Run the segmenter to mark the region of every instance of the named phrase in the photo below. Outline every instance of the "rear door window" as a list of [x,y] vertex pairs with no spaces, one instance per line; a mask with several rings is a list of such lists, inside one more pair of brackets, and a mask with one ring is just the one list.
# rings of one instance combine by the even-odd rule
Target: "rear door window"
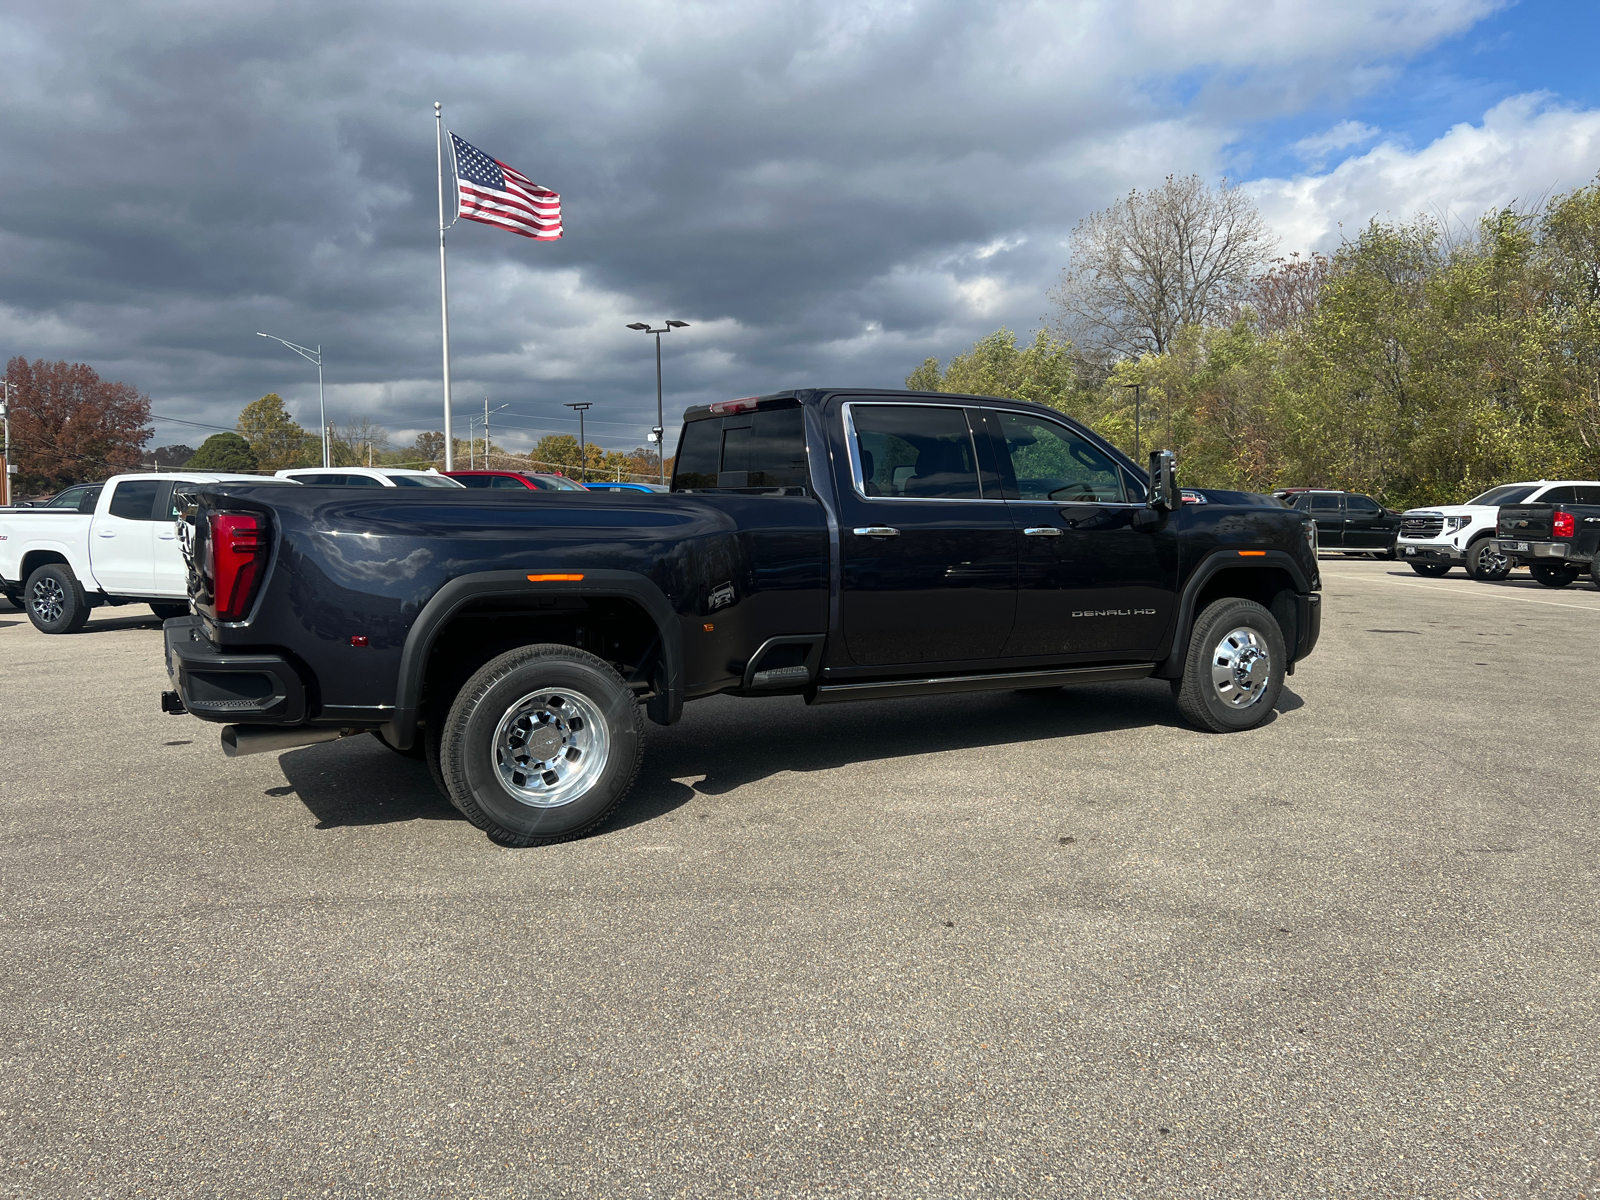
[[109,515],[129,520],[144,521],[157,521],[156,503],[163,481],[153,480],[122,481],[116,485],[108,509]]
[[870,405],[850,405],[859,478],[856,485],[868,497],[889,497],[915,499],[982,499],[975,446],[964,410],[953,406]]

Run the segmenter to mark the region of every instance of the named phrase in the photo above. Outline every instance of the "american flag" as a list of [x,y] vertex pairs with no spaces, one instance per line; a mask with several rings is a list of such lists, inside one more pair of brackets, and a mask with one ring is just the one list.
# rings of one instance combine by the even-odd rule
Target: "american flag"
[[554,240],[563,236],[559,194],[532,182],[526,177],[451,133],[458,190],[458,216],[491,225],[537,240]]

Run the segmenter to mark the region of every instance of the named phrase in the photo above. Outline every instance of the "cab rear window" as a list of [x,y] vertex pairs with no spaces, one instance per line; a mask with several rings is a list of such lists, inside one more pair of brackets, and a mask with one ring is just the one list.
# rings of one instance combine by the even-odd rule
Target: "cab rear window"
[[808,475],[802,409],[793,407],[707,418],[686,423],[681,440],[673,477],[673,490],[764,490],[802,488],[808,483]]

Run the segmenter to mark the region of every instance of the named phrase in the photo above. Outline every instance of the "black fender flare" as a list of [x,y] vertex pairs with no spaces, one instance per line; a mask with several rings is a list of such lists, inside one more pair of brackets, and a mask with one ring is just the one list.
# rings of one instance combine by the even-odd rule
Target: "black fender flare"
[[665,666],[664,691],[650,702],[650,718],[661,724],[673,724],[681,717],[684,695],[682,635],[679,618],[662,590],[644,575],[631,571],[587,568],[565,572],[582,577],[574,580],[532,580],[526,571],[487,571],[460,576],[443,585],[424,606],[408,632],[402,654],[396,686],[393,717],[383,728],[384,739],[397,749],[408,749],[413,745],[420,716],[420,697],[428,660],[439,633],[460,610],[473,601],[489,597],[544,595],[624,597],[638,602],[656,626]]
[[[1297,593],[1304,595],[1314,590],[1300,565],[1291,554],[1280,550],[1252,551],[1242,552],[1235,548],[1216,548],[1200,561],[1190,575],[1181,592],[1170,653],[1151,675],[1156,678],[1181,679],[1189,647],[1198,595],[1208,581],[1221,570],[1228,569],[1272,567],[1285,569]],[[1297,648],[1290,647],[1291,656]]]

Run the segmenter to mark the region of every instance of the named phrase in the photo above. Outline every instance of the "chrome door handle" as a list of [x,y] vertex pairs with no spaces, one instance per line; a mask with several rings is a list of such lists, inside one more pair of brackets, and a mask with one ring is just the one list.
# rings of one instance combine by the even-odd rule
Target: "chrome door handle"
[[1057,537],[1062,535],[1062,530],[1055,527],[1032,527],[1030,528],[1025,528],[1023,532],[1026,536],[1037,537]]
[[885,526],[854,527],[853,532],[857,537],[886,538],[897,537],[899,533],[898,529]]

